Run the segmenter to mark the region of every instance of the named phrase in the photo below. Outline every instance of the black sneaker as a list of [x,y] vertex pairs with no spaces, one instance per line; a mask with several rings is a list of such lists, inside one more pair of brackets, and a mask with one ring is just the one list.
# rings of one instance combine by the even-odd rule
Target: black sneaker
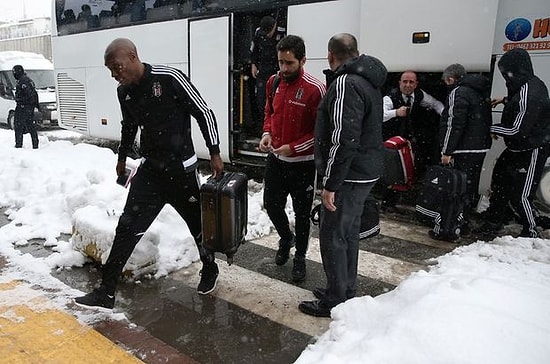
[[219,274],[218,265],[214,262],[207,265],[203,265],[203,269],[200,272],[201,278],[199,284],[197,288],[197,292],[202,295],[205,295],[210,293],[215,289]]
[[292,271],[292,281],[296,283],[304,281],[306,276],[306,267],[305,258],[303,257],[295,257],[294,259],[294,263]]
[[293,236],[290,242],[284,242],[281,238],[279,241],[279,249],[278,249],[276,254],[275,261],[276,265],[280,266],[283,265],[288,261],[289,257],[290,250],[295,244],[295,237]]
[[459,236],[455,234],[449,234],[437,233],[436,234],[434,230],[429,230],[429,235],[431,239],[454,243],[455,242],[459,239]]
[[469,224],[467,223],[468,224],[463,224],[460,228],[460,236],[464,237],[468,237],[471,233],[471,229]]
[[530,231],[529,228],[523,228],[520,234],[519,233],[519,237],[534,238],[538,238],[540,237],[537,231]]
[[115,299],[114,295],[108,295],[103,285],[84,296],[74,298],[74,301],[76,304],[87,308],[95,308],[106,309],[111,310],[114,306]]

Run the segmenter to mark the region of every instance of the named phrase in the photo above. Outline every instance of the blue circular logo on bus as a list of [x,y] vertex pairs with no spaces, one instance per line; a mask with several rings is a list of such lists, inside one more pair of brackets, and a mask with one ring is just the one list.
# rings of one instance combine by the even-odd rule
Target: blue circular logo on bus
[[531,24],[528,19],[522,18],[516,18],[509,22],[505,29],[505,35],[508,40],[513,41],[521,41],[525,39],[530,34],[531,30]]

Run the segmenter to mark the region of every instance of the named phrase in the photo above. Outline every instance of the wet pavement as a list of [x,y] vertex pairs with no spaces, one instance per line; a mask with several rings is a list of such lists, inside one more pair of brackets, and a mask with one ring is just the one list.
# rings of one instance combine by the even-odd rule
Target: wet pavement
[[[291,262],[281,267],[275,265],[273,261],[275,250],[261,240],[256,242],[247,242],[240,247],[232,266],[227,266],[220,254],[218,261],[221,272],[220,281],[213,295],[201,296],[197,294],[193,279],[198,280],[197,267],[187,272],[177,272],[160,279],[142,278],[136,282],[126,281],[121,284],[116,296],[115,312],[123,312],[131,324],[116,322],[101,322],[94,325],[97,330],[125,347],[146,362],[159,362],[178,355],[202,363],[293,363],[309,343],[315,343],[317,333],[323,333],[331,320],[314,318],[322,326],[307,333],[308,329],[298,330],[278,322],[282,320],[273,312],[274,319],[269,318],[270,308],[255,310],[255,306],[264,305],[261,292],[235,304],[231,295],[223,294],[234,289],[239,295],[244,295],[241,286],[253,290],[258,283],[256,279],[246,280],[235,283],[235,287],[226,287],[233,284],[222,280],[234,278],[236,268],[258,274],[269,280],[265,285],[276,291],[288,292],[292,287],[306,293],[316,287],[324,285],[324,275],[321,261],[307,260],[308,278],[300,284],[293,284],[290,279],[292,266]],[[360,247],[362,251],[425,266],[428,259],[445,254],[449,249],[424,245],[391,236],[381,235],[374,238],[362,241]],[[51,274],[69,286],[85,292],[90,291],[99,280],[100,272],[98,267],[90,263],[81,268],[72,268],[68,270],[54,270]],[[395,285],[364,275],[358,275],[358,294],[375,296],[392,290]],[[17,248],[24,253],[29,253],[36,257],[43,257],[52,253],[51,248],[45,247],[39,238]],[[284,314],[287,309],[287,321],[307,317],[297,311],[296,306],[302,298],[290,298],[290,304],[285,308],[276,308]],[[137,333],[146,335],[147,339],[129,339]],[[309,251],[312,256],[318,247],[312,246]],[[144,340],[150,343],[148,348],[142,344]],[[62,236],[60,240],[68,240],[70,236]],[[181,358],[167,362],[183,362]],[[150,340],[156,340],[152,350]],[[313,300],[313,295],[305,296]],[[165,351],[160,355],[160,347]]]

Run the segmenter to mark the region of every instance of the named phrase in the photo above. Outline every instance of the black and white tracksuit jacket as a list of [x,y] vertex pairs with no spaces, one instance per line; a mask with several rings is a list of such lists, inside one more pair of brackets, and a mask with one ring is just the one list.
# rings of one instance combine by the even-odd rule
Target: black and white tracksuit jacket
[[489,131],[492,123],[492,115],[489,95],[490,83],[488,79],[481,75],[474,74],[464,76],[449,93],[446,104],[441,116],[440,123],[440,142],[442,155],[449,155],[465,153],[485,153],[491,148],[491,139]]
[[140,151],[142,156],[151,161],[161,163],[181,162],[186,170],[195,168],[197,160],[191,136],[191,115],[196,119],[211,155],[219,153],[219,138],[216,120],[214,114],[185,74],[176,68],[165,66],[144,64],[145,68],[144,76],[137,85],[120,85],[117,90],[123,118],[122,122],[121,140],[118,159],[124,160],[132,148],[138,128],[140,128]]

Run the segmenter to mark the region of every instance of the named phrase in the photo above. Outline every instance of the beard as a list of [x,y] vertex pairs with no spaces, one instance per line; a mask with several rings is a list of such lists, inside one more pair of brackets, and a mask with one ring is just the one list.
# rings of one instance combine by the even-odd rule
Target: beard
[[290,83],[294,81],[299,78],[300,74],[300,70],[297,71],[291,74],[283,75],[282,74],[282,78],[285,82]]

